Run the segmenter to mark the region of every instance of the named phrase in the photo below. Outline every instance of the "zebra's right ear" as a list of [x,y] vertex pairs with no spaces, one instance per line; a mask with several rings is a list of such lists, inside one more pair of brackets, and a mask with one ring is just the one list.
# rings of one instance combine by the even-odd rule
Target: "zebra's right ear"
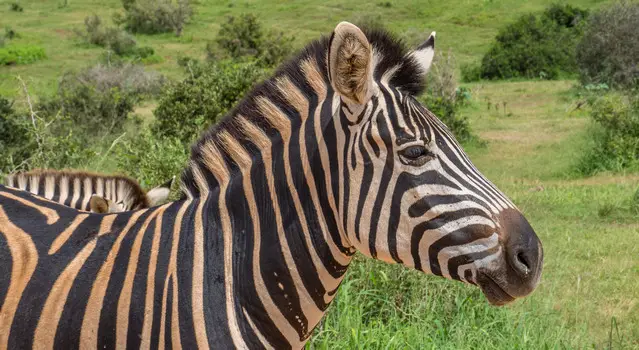
[[408,54],[418,65],[421,69],[423,77],[429,70],[432,64],[434,58],[435,40],[436,32],[432,32],[428,39],[414,50]]
[[90,199],[90,211],[94,213],[108,213],[109,211],[109,204],[106,199],[102,197],[97,195],[93,195]]
[[328,59],[329,76],[333,87],[347,102],[362,105],[368,100],[372,85],[372,47],[365,35],[358,27],[348,22],[341,22],[336,27],[331,37],[330,41]]

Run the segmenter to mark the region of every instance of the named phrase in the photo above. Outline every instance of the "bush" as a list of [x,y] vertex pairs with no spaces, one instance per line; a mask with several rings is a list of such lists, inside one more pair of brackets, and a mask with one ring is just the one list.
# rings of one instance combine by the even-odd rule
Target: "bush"
[[214,43],[207,44],[207,53],[209,58],[216,58],[218,55],[216,51],[221,51],[222,55],[235,59],[245,57],[251,57],[255,59],[262,65],[268,67],[272,67],[280,63],[290,55],[292,51],[292,47],[293,37],[289,37],[280,32],[264,32],[261,24],[255,15],[250,14],[246,14],[239,17],[228,17],[226,22],[222,24]]
[[588,22],[585,31],[585,35],[577,47],[577,60],[580,69],[581,79],[584,84],[593,83],[605,83],[614,88],[625,88],[630,89],[639,87],[639,2],[620,1],[595,13]]
[[20,36],[13,28],[9,27],[5,27],[5,31],[4,38],[7,39],[11,40],[17,38],[21,37]]
[[44,49],[38,46],[24,45],[19,46],[17,45],[13,45],[9,46],[0,48],[0,66],[6,65],[27,64],[35,62],[43,59],[47,57]]
[[136,53],[136,46],[137,44],[134,38],[129,34],[116,27],[106,27],[102,25],[102,21],[99,16],[95,15],[85,17],[85,32],[77,32],[87,43],[103,47],[113,51],[118,55],[123,56],[132,55]]
[[13,102],[0,96],[0,172],[8,172],[17,164],[19,164],[28,158],[33,150],[33,146],[30,142],[29,127],[18,118],[13,108]]
[[522,16],[515,22],[500,30],[492,46],[483,58],[480,68],[465,67],[464,78],[473,78],[480,77],[486,79],[501,79],[521,77],[528,78],[557,79],[560,75],[577,73],[577,66],[574,53],[576,45],[583,34],[583,19],[587,17],[588,12],[568,5],[552,5],[539,16],[532,14]]
[[613,93],[589,101],[592,107],[591,116],[595,123],[595,127],[592,134],[592,147],[589,148],[579,164],[579,171],[587,176],[605,170],[619,171],[623,169],[637,167],[639,163],[639,96],[629,96]]
[[116,17],[117,22],[124,25],[127,30],[134,33],[152,34],[169,32],[173,31],[176,36],[180,36],[183,30],[184,25],[189,21],[193,14],[193,10],[189,0],[178,0],[175,2],[171,0],[122,0],[125,11],[125,15],[120,17]]
[[78,72],[68,72],[63,75],[59,84],[58,93],[54,99],[43,102],[40,107],[47,115],[52,116],[59,112],[72,120],[76,129],[81,130],[87,136],[93,136],[121,131],[128,120],[128,116],[133,110],[136,103],[145,98],[158,94],[165,81],[161,75],[153,71],[146,71],[143,67],[129,64],[106,66],[98,64]]
[[469,141],[472,137],[470,130],[468,119],[459,113],[459,108],[465,104],[470,98],[469,92],[465,89],[458,86],[455,70],[456,65],[454,56],[450,51],[446,54],[439,53],[434,60],[431,70],[427,76],[427,86],[426,91],[421,99],[427,108],[438,117],[441,121],[445,123],[458,140],[462,142]]
[[179,177],[189,157],[187,150],[179,140],[172,138],[159,138],[147,129],[138,135],[117,145],[114,149],[114,154],[117,161],[118,168],[123,170],[130,176],[138,180],[143,187],[148,188],[152,187],[164,182],[173,176]]
[[155,133],[161,136],[177,138],[185,144],[190,144],[207,126],[216,122],[231,108],[236,104],[253,85],[263,77],[264,71],[255,63],[241,63],[226,61],[192,66],[190,76],[182,82],[166,90],[155,112],[155,122],[152,128]]
[[10,11],[17,12],[23,12],[24,9],[23,8],[20,4],[16,2],[12,2],[11,4],[10,2]]

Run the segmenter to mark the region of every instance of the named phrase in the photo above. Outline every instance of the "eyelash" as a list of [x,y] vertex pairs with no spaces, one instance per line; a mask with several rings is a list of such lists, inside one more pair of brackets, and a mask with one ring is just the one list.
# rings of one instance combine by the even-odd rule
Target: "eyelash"
[[414,145],[405,148],[399,151],[400,160],[406,165],[417,166],[421,166],[425,164],[436,157],[431,153],[428,150],[425,146],[421,145]]

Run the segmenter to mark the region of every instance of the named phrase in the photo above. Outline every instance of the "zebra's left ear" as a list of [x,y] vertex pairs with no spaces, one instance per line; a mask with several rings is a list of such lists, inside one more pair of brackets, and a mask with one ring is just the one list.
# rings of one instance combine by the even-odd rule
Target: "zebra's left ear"
[[418,64],[422,71],[422,75],[425,75],[429,70],[432,64],[434,57],[435,40],[436,32],[432,32],[428,39],[418,47],[414,50],[407,54]]

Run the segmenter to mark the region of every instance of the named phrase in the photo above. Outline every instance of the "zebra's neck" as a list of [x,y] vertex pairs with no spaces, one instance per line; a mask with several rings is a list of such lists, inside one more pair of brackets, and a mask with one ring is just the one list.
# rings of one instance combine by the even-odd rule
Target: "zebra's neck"
[[[303,344],[331,302],[349,264],[353,253],[339,218],[338,191],[339,175],[338,136],[333,122],[334,96],[325,74],[315,59],[310,58],[299,63],[299,76],[297,81],[289,75],[278,75],[267,83],[270,93],[252,97],[212,133],[204,137],[194,148],[191,164],[185,175],[187,193],[195,199],[200,199],[196,216],[205,218],[200,224],[206,240],[219,242],[222,230],[226,265],[233,268],[224,273],[243,287],[234,286],[235,295],[227,295],[227,300],[234,300],[237,304],[235,315],[240,319],[244,318],[259,338],[266,338],[272,344],[283,344],[282,339],[294,346]],[[207,214],[220,218],[220,224],[207,226]]]

